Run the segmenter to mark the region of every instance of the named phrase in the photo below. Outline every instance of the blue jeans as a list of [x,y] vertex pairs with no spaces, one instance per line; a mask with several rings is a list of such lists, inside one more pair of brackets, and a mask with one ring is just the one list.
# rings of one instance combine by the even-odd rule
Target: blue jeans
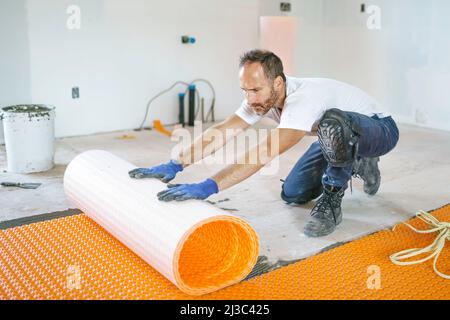
[[[346,189],[352,176],[352,165],[345,167],[334,167],[328,164],[323,155],[318,141],[316,141],[310,147],[304,155],[299,160],[291,171],[283,185],[281,196],[284,200],[290,203],[302,203],[307,202],[319,196],[322,192],[324,185],[337,187]],[[383,156],[395,148],[399,139],[399,131],[395,122],[392,117],[380,118],[376,115],[372,117],[353,112],[344,112],[361,127],[362,133],[359,139],[359,144],[358,157],[366,157],[370,158]]]

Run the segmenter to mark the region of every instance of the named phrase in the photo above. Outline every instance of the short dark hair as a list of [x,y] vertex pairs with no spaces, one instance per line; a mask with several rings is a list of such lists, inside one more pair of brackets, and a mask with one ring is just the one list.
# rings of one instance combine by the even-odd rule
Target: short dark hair
[[243,54],[240,58],[240,68],[244,66],[246,63],[250,63],[259,62],[262,66],[265,74],[267,78],[273,81],[280,75],[284,81],[286,81],[286,77],[284,73],[283,66],[281,59],[276,55],[272,52],[265,50],[254,49]]

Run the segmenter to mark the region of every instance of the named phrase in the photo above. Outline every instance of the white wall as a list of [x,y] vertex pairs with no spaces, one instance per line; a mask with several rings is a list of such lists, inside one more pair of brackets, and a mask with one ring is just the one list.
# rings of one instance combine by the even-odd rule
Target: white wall
[[[448,87],[450,83],[450,43],[449,39],[450,21],[448,17],[450,10],[450,1],[446,0],[308,0],[291,0],[293,11],[289,14],[298,17],[299,23],[296,59],[297,75],[304,77],[329,77],[348,82],[360,87],[376,97],[395,118],[401,122],[439,129],[450,130],[450,91]],[[381,30],[368,30],[367,25],[368,13],[360,13],[361,3],[365,3],[367,8],[371,5],[377,5],[381,10]],[[261,11],[266,15],[284,15],[278,11],[278,2],[262,0]]]
[[[31,99],[31,91],[29,75],[30,74],[29,65],[29,52],[27,20],[25,6],[25,0],[0,0],[0,107],[23,103],[29,103]],[[3,126],[0,120],[0,144],[3,143]]]
[[[116,0],[27,0],[27,16],[29,39],[31,98],[32,102],[51,104],[57,107],[56,136],[71,136],[139,127],[143,117],[148,99],[178,80],[189,81],[195,78],[205,78],[211,81],[216,89],[216,119],[223,119],[239,106],[242,96],[238,81],[238,58],[243,51],[256,47],[258,42],[257,32],[259,4],[257,0],[245,0],[210,1],[204,0],[176,1],[136,0],[130,1]],[[178,108],[177,93],[185,89],[179,88],[152,104],[148,125],[155,119],[161,119],[163,123],[173,123],[177,121]],[[74,4],[81,8],[81,30],[66,29],[67,7]],[[180,39],[185,34],[195,36],[198,42],[194,45],[182,45]],[[72,86],[79,86],[81,99],[75,101],[71,97]],[[200,89],[207,100],[208,108],[211,95],[206,86],[200,84]],[[1,0],[9,3],[17,0]]]
[[[278,0],[244,0],[216,1],[200,0],[161,2],[153,0],[0,0],[0,105],[31,102],[52,104],[57,107],[56,136],[70,136],[133,128],[140,124],[148,98],[178,80],[188,81],[201,76],[212,81],[217,91],[217,107],[216,118],[222,119],[235,110],[242,98],[237,79],[238,57],[243,51],[258,46],[258,16],[263,15],[281,15]],[[381,30],[370,30],[365,26],[368,15],[360,12],[361,0],[291,0],[292,12],[288,14],[298,18],[298,37],[296,53],[296,75],[307,77],[321,76],[334,78],[352,83],[374,95],[397,120],[429,127],[450,130],[450,45],[448,40],[450,0],[372,0],[365,5],[375,4],[381,8]],[[153,104],[147,126],[157,117],[165,123],[176,122],[178,88]],[[78,4],[82,11],[82,30],[71,31],[66,28],[67,8],[69,4]],[[181,45],[180,38],[184,33],[197,37],[196,45]],[[71,100],[72,86],[80,86],[81,100]],[[203,85],[201,90],[209,102],[209,90]]]
[[381,10],[381,30],[369,30],[366,26],[368,14],[359,13],[361,1],[353,0],[323,0],[323,19],[321,67],[322,74],[341,79],[360,85],[379,99],[390,112],[400,121],[428,127],[450,130],[450,92],[448,88],[450,81],[450,43],[449,39],[450,21],[447,16],[450,11],[450,2],[446,0],[372,0],[366,4],[378,5]]

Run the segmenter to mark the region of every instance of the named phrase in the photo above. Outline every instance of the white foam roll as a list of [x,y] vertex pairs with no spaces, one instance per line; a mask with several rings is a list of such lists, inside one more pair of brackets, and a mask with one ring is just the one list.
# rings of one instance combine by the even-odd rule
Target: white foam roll
[[259,247],[257,235],[253,229],[247,222],[203,201],[191,200],[180,202],[160,202],[155,194],[167,188],[165,184],[156,179],[131,179],[128,174],[135,166],[105,151],[93,150],[78,155],[67,167],[64,178],[64,187],[67,198],[77,207],[183,291],[193,295],[200,295],[214,291],[238,282],[248,274],[256,263]]

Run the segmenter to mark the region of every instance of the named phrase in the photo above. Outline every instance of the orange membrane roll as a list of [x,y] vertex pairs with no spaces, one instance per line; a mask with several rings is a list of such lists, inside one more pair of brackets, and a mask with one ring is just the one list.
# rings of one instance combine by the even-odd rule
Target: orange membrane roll
[[196,200],[190,200],[182,202],[160,202],[155,194],[166,188],[165,184],[156,179],[131,179],[128,174],[135,166],[105,151],[93,150],[78,155],[67,167],[64,178],[64,187],[67,198],[78,208],[159,272],[185,293],[192,295],[200,295],[212,292],[239,282],[249,274],[256,263],[259,251],[259,244],[257,235],[253,228],[245,221],[205,202]]

